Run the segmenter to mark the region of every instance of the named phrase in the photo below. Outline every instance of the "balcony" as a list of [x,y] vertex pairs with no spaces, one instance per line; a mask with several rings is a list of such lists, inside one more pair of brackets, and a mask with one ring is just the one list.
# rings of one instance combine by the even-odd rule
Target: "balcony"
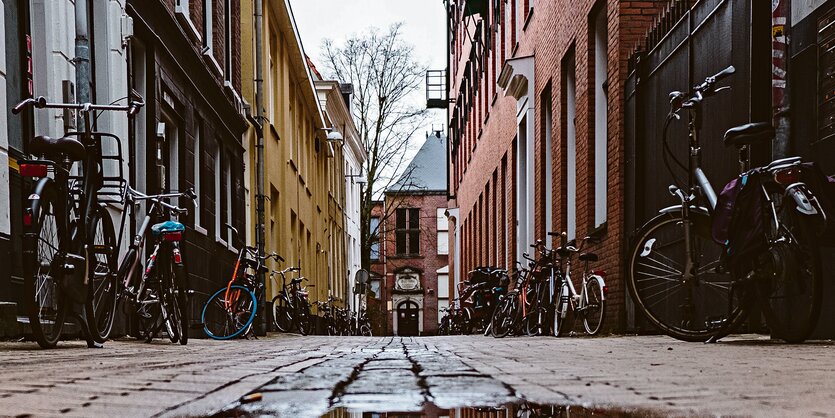
[[446,70],[428,70],[426,74],[426,90],[427,108],[432,109],[444,109],[448,108],[449,104],[447,93]]

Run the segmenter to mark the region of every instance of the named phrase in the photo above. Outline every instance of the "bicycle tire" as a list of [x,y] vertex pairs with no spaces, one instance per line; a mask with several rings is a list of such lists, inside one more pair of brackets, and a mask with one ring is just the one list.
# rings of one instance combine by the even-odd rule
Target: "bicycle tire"
[[304,336],[312,334],[314,325],[310,311],[310,307],[308,303],[300,297],[297,301],[296,322],[296,326],[300,334]]
[[574,311],[572,308],[570,289],[567,283],[563,281],[560,286],[560,290],[556,295],[554,304],[555,308],[554,309],[552,333],[553,337],[560,337],[568,335],[573,330],[574,320]]
[[169,321],[174,331],[177,335],[177,341],[171,342],[178,342],[182,345],[187,345],[189,336],[189,326],[190,318],[188,280],[183,263],[176,263],[173,257],[173,252],[176,247],[171,246],[172,255],[167,264],[166,275],[170,278],[166,280],[168,288],[166,291],[169,314]]
[[[774,242],[768,252],[771,261],[773,274],[757,282],[757,292],[763,314],[774,338],[781,339],[789,343],[800,343],[807,339],[814,329],[820,315],[822,296],[822,271],[819,246],[812,221],[797,211],[795,201],[782,195],[776,195],[772,198],[782,200],[778,214],[781,224],[786,226],[788,238],[781,240],[782,237],[773,236],[770,241]],[[772,235],[777,235],[775,231],[771,231]]]
[[[690,211],[691,230],[694,234],[695,253],[708,262],[702,264],[702,281],[698,287],[691,280],[688,284],[685,300],[649,300],[651,296],[678,295],[672,291],[659,291],[643,283],[653,279],[650,269],[670,273],[670,277],[659,276],[654,279],[664,282],[682,282],[676,277],[682,273],[674,267],[668,267],[660,260],[648,258],[653,253],[659,253],[655,247],[667,248],[684,242],[683,220],[680,212],[667,213],[656,216],[640,229],[634,246],[629,254],[629,269],[627,280],[629,291],[637,310],[658,330],[669,336],[683,341],[702,342],[716,335],[719,329],[735,329],[743,319],[741,303],[734,299],[732,309],[728,310],[729,287],[732,279],[730,275],[719,271],[710,271],[706,266],[718,266],[722,247],[713,242],[711,235],[711,219],[706,213]],[[683,248],[672,255],[660,255],[671,262],[682,264],[672,257],[683,260],[685,253]],[[718,329],[709,325],[717,320],[727,324]],[[706,295],[704,289],[716,290],[712,295]],[[698,299],[694,302],[688,302],[687,298]],[[649,290],[655,293],[644,294]],[[661,301],[665,303],[656,308]]]
[[595,276],[591,276],[587,282],[584,291],[585,305],[582,314],[584,327],[588,335],[595,335],[600,332],[606,317],[604,287],[600,280]]
[[118,293],[118,284],[114,274],[117,270],[116,251],[116,238],[112,219],[106,209],[100,207],[94,214],[90,235],[93,239],[93,255],[90,259],[90,294],[91,301],[85,304],[85,313],[87,320],[88,330],[94,341],[101,343],[105,342],[111,334],[115,318]]
[[33,336],[41,348],[54,348],[61,337],[70,302],[60,283],[64,273],[61,261],[55,259],[66,246],[65,240],[69,240],[66,213],[59,213],[56,206],[56,190],[51,187],[45,187],[38,193],[32,195],[38,198],[30,197],[27,212],[33,216],[31,226],[24,226],[23,249],[23,262],[25,307]]
[[513,294],[507,294],[496,307],[491,318],[490,334],[495,338],[502,338],[508,335],[510,330],[506,325],[505,320],[511,304],[510,300]]
[[227,291],[227,286],[223,287],[213,294],[207,301],[202,310],[201,321],[204,325],[204,333],[209,337],[216,340],[228,340],[242,335],[252,323],[256,315],[257,308],[256,297],[252,291],[241,285],[233,285],[228,287],[230,297],[228,310],[225,302]]
[[285,333],[292,331],[293,323],[293,314],[289,306],[289,301],[285,293],[282,291],[272,299],[273,318],[273,322],[278,331]]

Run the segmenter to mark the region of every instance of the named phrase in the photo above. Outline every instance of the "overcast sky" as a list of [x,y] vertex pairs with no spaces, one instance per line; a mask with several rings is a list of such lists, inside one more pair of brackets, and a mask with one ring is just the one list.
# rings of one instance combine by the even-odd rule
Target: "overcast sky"
[[[416,59],[424,63],[431,69],[445,69],[446,39],[446,27],[443,0],[290,0],[305,51],[319,68],[326,67],[320,58],[323,39],[332,39],[338,44],[344,39],[354,34],[359,34],[373,26],[385,28],[396,22],[404,22],[403,34],[406,41],[414,46]],[[419,130],[420,139],[424,137],[426,131],[430,131],[432,123],[444,124],[445,112],[433,110],[427,126]],[[422,87],[414,96],[413,100],[425,106],[425,91]]]

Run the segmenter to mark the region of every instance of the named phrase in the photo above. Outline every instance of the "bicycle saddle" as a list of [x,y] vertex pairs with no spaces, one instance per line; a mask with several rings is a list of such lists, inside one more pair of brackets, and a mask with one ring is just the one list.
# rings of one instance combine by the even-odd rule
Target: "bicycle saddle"
[[289,282],[293,285],[297,284],[302,282],[304,280],[301,278],[295,278],[297,279],[293,279]]
[[598,260],[598,255],[594,253],[588,252],[589,253],[584,253],[582,254],[578,257],[580,261],[597,262]]
[[723,142],[726,147],[734,146],[738,148],[760,142],[773,139],[775,132],[773,127],[768,122],[758,122],[738,126],[727,130],[724,136]]
[[76,139],[72,137],[52,138],[48,136],[35,136],[30,142],[29,147],[30,153],[36,155],[42,155],[49,158],[58,156],[65,155],[73,161],[79,161],[83,159],[86,154],[86,149],[82,143]]
[[181,223],[169,220],[161,223],[156,224],[151,227],[152,235],[157,236],[172,233],[181,232],[185,231],[185,226]]

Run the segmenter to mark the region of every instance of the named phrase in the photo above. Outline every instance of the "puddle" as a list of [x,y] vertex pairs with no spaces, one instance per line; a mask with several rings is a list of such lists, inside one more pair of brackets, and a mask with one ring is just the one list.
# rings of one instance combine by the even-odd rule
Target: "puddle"
[[[258,417],[306,417],[337,418],[573,418],[596,417],[631,418],[653,418],[667,416],[656,411],[633,409],[622,409],[605,407],[593,408],[574,405],[544,405],[520,401],[499,406],[443,408],[431,403],[425,404],[413,409],[393,410],[373,401],[377,408],[365,409],[361,403],[333,408],[322,414],[315,412],[318,405],[298,405],[298,409],[287,404],[271,405],[260,402],[241,404],[213,416],[219,418]],[[403,403],[397,403],[399,408]]]

